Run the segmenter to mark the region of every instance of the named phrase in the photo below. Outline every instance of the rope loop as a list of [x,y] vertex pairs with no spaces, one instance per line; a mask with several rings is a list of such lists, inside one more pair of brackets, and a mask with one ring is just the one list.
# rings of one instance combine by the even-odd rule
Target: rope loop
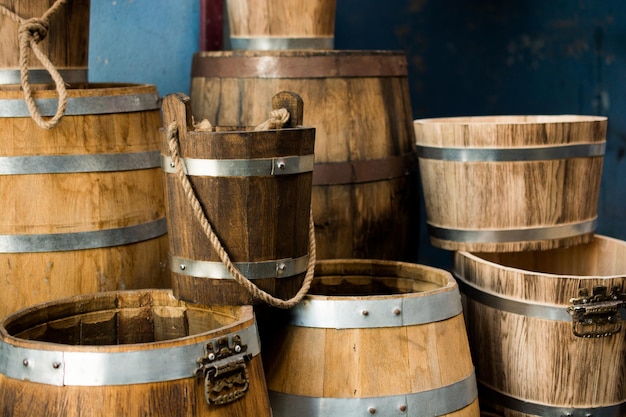
[[277,298],[259,288],[241,273],[233,263],[210,224],[187,176],[180,155],[178,136],[178,129],[175,121],[167,127],[167,138],[172,160],[176,169],[176,173],[190,205],[191,205],[194,216],[200,224],[205,235],[209,240],[213,248],[224,265],[235,281],[241,285],[255,297],[274,307],[285,309],[291,308],[299,303],[309,290],[313,279],[316,260],[315,234],[312,210],[310,211],[309,228],[309,256],[306,274],[300,289],[292,298],[285,300]]
[[255,127],[255,131],[267,130],[272,129],[280,129],[286,124],[290,117],[288,110],[284,108],[280,108],[271,111],[269,119]]
[[[24,19],[0,4],[0,14],[7,16],[20,25],[18,30],[19,50],[20,80],[24,94],[24,98],[32,118],[40,128],[50,129],[56,126],[64,115],[67,107],[67,93],[64,80],[54,65],[41,49],[38,44],[48,36],[49,28],[49,18],[67,2],[67,0],[56,0],[54,4],[47,10],[41,18],[34,18]],[[43,118],[38,109],[32,94],[32,89],[30,83],[28,63],[31,51],[48,72],[54,82],[56,91],[59,95],[57,109],[54,116],[47,120]]]

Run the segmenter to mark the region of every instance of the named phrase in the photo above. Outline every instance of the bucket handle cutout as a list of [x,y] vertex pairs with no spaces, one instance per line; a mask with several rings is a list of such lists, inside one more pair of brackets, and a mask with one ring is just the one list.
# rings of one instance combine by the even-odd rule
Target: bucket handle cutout
[[[291,298],[287,300],[280,299],[257,287],[251,280],[244,276],[234,264],[215,233],[203,210],[196,194],[186,173],[180,156],[179,137],[179,127],[177,121],[172,121],[167,127],[166,133],[168,146],[171,154],[172,161],[176,168],[176,175],[180,182],[195,217],[219,258],[235,281],[241,285],[256,298],[274,307],[288,309],[292,308],[300,302],[309,290],[314,276],[316,257],[315,235],[312,206],[310,210],[309,223],[309,257],[305,277],[299,291]],[[302,99],[295,94],[287,92],[277,93],[272,102],[274,109],[270,115],[270,119],[257,126],[254,130],[274,129],[284,127],[295,127],[302,124]],[[194,124],[190,115],[187,111],[184,116],[188,126]],[[175,100],[189,101],[187,97],[175,93]],[[210,130],[210,126],[206,126],[202,129]],[[286,108],[294,109],[291,113]]]
[[[65,4],[68,0],[58,0],[39,18],[24,19],[0,4],[0,13],[10,18],[18,24],[20,78],[25,100],[32,118],[42,129],[50,129],[56,126],[64,115],[67,105],[67,94],[65,82],[59,72],[50,60],[39,47],[39,43],[45,39],[48,33],[50,17]],[[29,75],[28,61],[31,50],[36,57],[48,72],[53,80],[59,97],[56,114],[46,121],[38,110],[32,92]]]

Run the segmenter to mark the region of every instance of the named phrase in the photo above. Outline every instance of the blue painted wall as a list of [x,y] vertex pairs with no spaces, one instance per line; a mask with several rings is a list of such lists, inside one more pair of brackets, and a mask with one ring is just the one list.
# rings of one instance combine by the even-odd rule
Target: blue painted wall
[[[414,118],[467,115],[508,114],[585,114],[606,115],[609,119],[608,142],[600,194],[598,233],[626,240],[626,3],[621,0],[550,0],[503,1],[499,0],[392,0],[383,5],[377,0],[338,0],[335,49],[405,50],[410,66],[409,78]],[[191,58],[198,45],[198,0],[92,0],[90,59],[90,80],[146,82],[156,84],[162,95],[175,91],[188,92]],[[444,268],[449,265],[450,253],[430,246],[425,231],[425,215],[422,211],[422,229],[419,262]]]

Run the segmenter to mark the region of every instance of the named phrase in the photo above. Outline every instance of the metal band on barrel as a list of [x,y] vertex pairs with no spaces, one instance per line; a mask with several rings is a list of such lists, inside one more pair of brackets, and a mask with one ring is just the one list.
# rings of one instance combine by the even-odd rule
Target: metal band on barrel
[[596,230],[597,217],[590,220],[578,223],[541,227],[518,229],[492,229],[476,230],[454,229],[438,227],[428,223],[428,232],[431,237],[443,240],[459,242],[490,243],[532,241],[551,239],[558,239],[583,235],[583,234],[592,233]]
[[626,413],[626,401],[615,405],[587,408],[577,408],[556,406],[537,403],[512,397],[492,389],[484,385],[479,383],[478,387],[480,394],[480,398],[490,399],[492,404],[496,404],[506,409],[529,415],[547,417],[561,417],[565,416],[570,417],[623,417]]
[[459,315],[462,311],[459,289],[455,286],[452,290],[429,295],[411,296],[407,297],[400,295],[396,298],[383,297],[377,300],[375,295],[364,299],[355,298],[351,299],[319,299],[306,297],[290,311],[290,325],[302,327],[341,329],[364,328],[399,327],[424,324],[449,319]]
[[[183,158],[183,169],[186,174],[192,176],[222,177],[237,176],[241,177],[250,176],[270,176],[296,174],[309,172],[313,172],[314,162],[314,154],[309,155],[251,159],[205,159]],[[164,172],[175,174],[176,170],[174,163],[171,157],[161,155],[161,165]]]
[[90,249],[107,247],[130,244],[158,237],[167,233],[167,226],[165,217],[151,222],[113,229],[69,233],[49,234],[5,235],[0,235],[0,253],[25,253],[48,252]]
[[432,417],[450,414],[467,406],[476,400],[477,392],[475,375],[473,371],[468,377],[452,384],[442,387],[415,393],[378,397],[352,398],[344,398],[312,397],[282,393],[270,390],[269,395],[274,417],[288,417],[292,416],[307,417],[330,416],[355,417],[369,417],[373,414],[388,417],[404,417],[409,416]]
[[[155,110],[160,108],[159,97],[157,93],[146,93],[144,94],[135,94],[103,96],[72,97],[68,98],[65,116],[123,113],[151,110]],[[0,100],[0,117],[31,117],[26,102],[22,99],[9,99],[7,100]],[[57,98],[41,98],[35,100],[38,110],[42,116],[52,116],[56,113],[58,100]]]
[[[308,254],[297,258],[288,258],[277,260],[272,260],[257,262],[232,262],[247,279],[282,278],[286,278],[301,274],[306,272],[309,258]],[[220,279],[234,279],[222,262],[204,261],[192,260],[170,255],[170,271],[183,275],[201,278]]]
[[[59,73],[65,82],[70,84],[83,83],[88,83],[88,71],[86,68],[74,69],[58,69]],[[30,69],[28,70],[30,84],[51,84],[54,82],[47,70],[43,69]],[[0,71],[0,84],[21,84],[21,73],[19,69],[5,69]]]
[[[199,367],[198,361],[205,353],[205,346],[212,341],[214,342],[225,337],[231,338],[236,335],[241,337],[241,343],[247,345],[244,355],[257,356],[260,352],[260,346],[256,324],[242,330],[195,344],[177,347],[147,349],[139,351],[107,352],[87,351],[88,346],[80,346],[81,351],[44,350],[17,347],[0,340],[0,373],[14,379],[59,386],[102,386],[149,383],[166,381],[194,377]],[[232,356],[222,360],[217,360],[213,364],[218,365],[238,359]]]
[[408,67],[406,56],[401,53],[390,53],[372,52],[344,55],[325,51],[322,54],[249,56],[226,55],[211,53],[199,53],[194,55],[192,66],[192,78],[201,77],[236,78],[263,78],[276,79],[285,78],[292,79],[305,78],[309,79],[324,78],[373,77],[399,77],[406,78],[408,74]]
[[0,157],[0,175],[45,174],[70,173],[123,171],[155,168],[160,166],[159,151],[118,154],[94,154],[72,155],[49,155],[15,156]]
[[[459,285],[460,290],[473,301],[498,310],[528,317],[555,321],[572,322],[572,317],[567,310],[569,306],[563,306],[535,303],[514,299],[498,294],[485,291],[466,280],[454,271],[453,274]],[[626,308],[620,307],[620,314],[626,318]]]
[[232,37],[231,35],[230,40],[232,49],[247,50],[278,50],[301,49],[311,49],[315,50],[334,49],[334,37],[307,37],[303,38],[287,37]]
[[576,144],[553,146],[532,147],[524,148],[446,148],[423,146],[417,146],[417,150],[419,158],[449,161],[470,162],[493,162],[516,161],[534,161],[603,156],[605,153],[606,141],[596,143]]

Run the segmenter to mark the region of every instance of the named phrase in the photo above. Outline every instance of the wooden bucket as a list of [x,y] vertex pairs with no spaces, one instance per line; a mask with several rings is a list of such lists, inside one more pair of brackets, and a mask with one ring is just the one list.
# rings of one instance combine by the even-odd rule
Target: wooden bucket
[[[47,35],[38,45],[44,54],[58,71],[66,83],[72,84],[88,82],[88,57],[90,6],[90,0],[69,0],[50,16]],[[21,25],[8,16],[0,13],[0,80],[0,84],[20,84],[19,46],[18,31]],[[0,0],[0,6],[23,19],[40,18],[51,8],[56,0],[32,0],[28,1],[10,0]],[[28,63],[30,83],[35,84],[41,83],[48,84],[53,82],[49,74],[35,56],[31,53]]]
[[[163,101],[163,112],[166,129],[173,122],[177,125],[180,153],[187,176],[210,224],[231,260],[243,275],[261,289],[280,299],[292,298],[301,287],[309,265],[311,190],[314,153],[315,129],[301,127],[302,103],[297,108],[289,104],[291,118],[286,128],[255,131],[253,127],[218,127],[210,131],[196,130],[193,125],[189,98],[181,95],[168,95]],[[162,165],[165,175],[166,199],[171,270],[174,294],[181,299],[207,304],[256,304],[260,302],[234,279],[194,213],[193,206],[177,175],[167,136],[163,134]],[[274,107],[284,107],[283,94],[275,96]]]
[[465,302],[465,313],[471,349],[476,367],[481,406],[489,406],[503,411],[506,417],[533,416],[609,416],[618,417],[626,415],[626,335],[621,318],[624,314],[626,269],[626,242],[597,235],[593,242],[568,248],[533,252],[497,254],[458,252],[454,256],[454,268]]
[[265,368],[271,405],[275,417],[296,416],[365,416],[369,415],[422,417],[443,416],[479,416],[476,385],[457,284],[448,272],[416,264],[373,260],[328,260],[317,263],[313,284],[309,293],[300,304],[287,312],[289,318],[282,332],[273,338],[274,344],[264,345]]
[[[119,85],[89,84],[84,88],[68,90],[68,105],[66,114],[55,128],[48,130],[39,128],[31,118],[18,86],[0,88],[0,130],[3,142],[0,154],[0,193],[4,196],[0,221],[0,285],[3,298],[0,308],[0,318],[22,307],[69,296],[108,290],[169,287],[169,275],[165,267],[167,259],[167,233],[162,176],[159,157],[159,129],[160,125],[159,98],[155,87],[150,85]],[[37,104],[45,116],[55,112],[57,99],[53,88],[33,91]]]
[[252,307],[209,307],[189,304],[175,299],[169,290],[141,290],[112,292],[84,295],[33,306],[6,317],[0,329],[0,407],[3,416],[74,417],[118,416],[133,417],[174,417],[271,416],[265,379],[260,354],[260,346]]
[[305,125],[316,127],[315,164],[313,178],[312,201],[318,259],[343,258],[387,259],[413,261],[417,259],[419,216],[419,193],[406,60],[402,53],[387,51],[236,51],[199,53],[194,56],[191,90],[192,108],[196,121],[205,118],[218,125],[252,125],[264,119],[266,110],[261,104],[269,100],[276,91],[293,91],[300,95],[306,104]]
[[241,50],[273,50],[296,49],[330,50],[334,48],[334,37],[336,6],[336,0],[226,0],[226,9],[228,17],[231,48]]
[[607,124],[607,117],[568,115],[551,116],[499,116],[465,117],[415,120],[415,127],[420,171],[424,193],[430,241],[433,245],[444,249],[489,252],[510,252],[551,249],[590,242],[595,230]]

